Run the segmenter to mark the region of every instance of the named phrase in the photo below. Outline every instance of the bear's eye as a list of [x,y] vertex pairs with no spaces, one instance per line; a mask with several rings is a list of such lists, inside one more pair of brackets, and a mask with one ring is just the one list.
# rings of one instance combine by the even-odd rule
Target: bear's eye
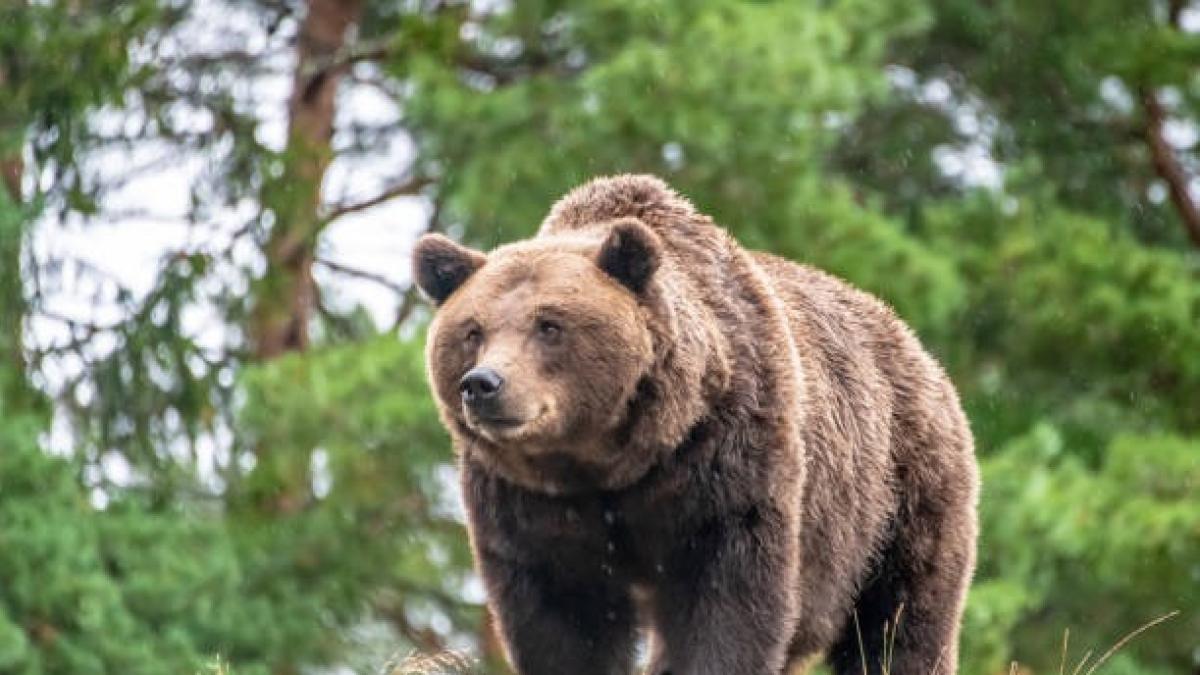
[[467,331],[464,337],[464,342],[467,347],[477,347],[482,341],[483,335],[481,329],[474,327]]
[[536,326],[538,335],[542,340],[549,342],[557,341],[561,337],[562,331],[562,326],[552,320],[544,319],[539,319]]

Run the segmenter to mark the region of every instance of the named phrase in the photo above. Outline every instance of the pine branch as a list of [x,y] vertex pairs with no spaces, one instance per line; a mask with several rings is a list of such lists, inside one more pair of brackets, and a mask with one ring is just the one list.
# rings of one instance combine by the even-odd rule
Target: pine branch
[[407,290],[397,310],[396,318],[393,322],[391,330],[394,332],[398,330],[415,310],[419,304],[420,295],[415,284],[412,284]]
[[336,71],[342,71],[355,64],[360,62],[386,59],[393,54],[392,46],[392,39],[383,40],[364,41],[353,45],[347,45],[340,50],[323,58],[314,59],[302,71],[303,78],[310,79],[326,75]]
[[406,294],[409,289],[379,274],[360,269],[322,257],[315,257],[314,262],[334,272],[345,275],[374,282],[387,288],[400,295]]
[[415,177],[397,184],[385,190],[376,196],[361,202],[336,205],[331,208],[323,220],[323,226],[348,214],[367,210],[395,198],[403,196],[415,196],[421,194],[421,190],[434,182],[431,178]]

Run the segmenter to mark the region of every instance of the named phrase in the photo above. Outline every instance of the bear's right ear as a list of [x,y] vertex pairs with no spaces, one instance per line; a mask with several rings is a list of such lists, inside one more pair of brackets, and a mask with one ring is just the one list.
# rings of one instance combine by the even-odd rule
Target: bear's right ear
[[441,234],[425,234],[416,244],[413,254],[413,277],[418,287],[434,304],[439,306],[477,270],[486,262],[486,256],[479,252],[460,245]]

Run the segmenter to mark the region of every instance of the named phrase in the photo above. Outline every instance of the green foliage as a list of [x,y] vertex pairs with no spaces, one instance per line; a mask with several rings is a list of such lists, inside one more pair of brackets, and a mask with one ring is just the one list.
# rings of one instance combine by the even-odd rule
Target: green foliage
[[[424,388],[422,344],[384,336],[361,344],[282,358],[242,373],[246,401],[241,418],[243,436],[257,458],[254,470],[229,488],[228,499],[238,537],[253,565],[262,572],[255,586],[277,598],[272,616],[287,602],[286,621],[276,621],[269,638],[280,647],[340,637],[324,631],[328,625],[352,625],[375,612],[423,648],[431,646],[416,636],[430,624],[448,618],[461,628],[479,620],[477,607],[457,599],[470,563],[463,529],[452,488],[449,443]],[[330,658],[335,652],[315,651],[311,655],[295,654],[297,660]]]
[[428,156],[440,159],[450,209],[468,225],[467,238],[489,245],[533,232],[551,200],[596,174],[636,170],[660,173],[723,221],[748,227],[787,220],[787,213],[772,210],[792,192],[798,178],[815,178],[810,169],[836,137],[836,122],[885,90],[878,64],[888,36],[910,32],[922,18],[915,3],[746,3],[715,0],[678,6],[668,3],[594,2],[568,14],[557,14],[557,3],[522,3],[522,10],[482,25],[481,44],[517,40],[525,53],[560,57],[516,82],[460,78],[458,64],[420,57],[412,62],[416,92],[405,104],[417,138]]
[[984,463],[985,494],[979,575],[986,580],[973,590],[965,635],[970,672],[996,672],[1016,658],[1039,669],[1050,669],[1058,662],[1062,631],[1069,628],[1077,651],[1105,648],[1120,636],[1154,618],[1178,609],[1184,612],[1159,630],[1152,630],[1128,647],[1126,667],[1136,662],[1151,670],[1186,671],[1193,657],[1194,636],[1200,633],[1200,617],[1188,609],[1200,606],[1200,587],[1194,582],[1200,553],[1200,516],[1194,497],[1200,489],[1200,441],[1164,436],[1118,436],[1107,446],[1103,468],[1091,470],[1068,452],[1062,435],[1052,426],[1041,425],[1011,442]]
[[954,256],[962,279],[972,279],[968,309],[962,317],[969,340],[959,333],[955,362],[985,452],[1020,431],[1032,419],[1044,418],[1062,426],[1074,441],[1075,451],[1095,455],[1113,435],[1126,431],[1198,430],[1200,411],[1188,393],[1200,390],[1200,365],[1195,356],[1200,346],[1200,274],[1186,253],[1136,245],[1129,233],[1035,197],[998,203],[992,196],[979,196],[926,211],[923,227],[934,247]]
[[[206,605],[232,606],[237,593],[219,523],[173,514],[152,513],[131,504],[116,505],[107,512],[94,511],[69,462],[46,456],[36,441],[38,427],[31,417],[8,417],[0,428],[0,541],[0,671],[32,675],[47,673],[138,673],[185,672],[196,667],[211,644],[205,628],[211,628]],[[226,633],[241,626],[225,625]]]

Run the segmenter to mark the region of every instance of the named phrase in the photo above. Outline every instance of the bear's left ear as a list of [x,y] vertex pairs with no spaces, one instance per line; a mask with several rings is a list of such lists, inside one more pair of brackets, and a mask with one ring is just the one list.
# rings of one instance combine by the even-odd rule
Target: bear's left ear
[[661,242],[656,234],[640,221],[633,218],[625,218],[614,222],[597,255],[597,265],[607,274],[637,294],[642,293],[661,262]]
[[480,252],[467,248],[440,234],[427,234],[417,241],[413,254],[413,277],[419,289],[436,305],[440,305],[478,269],[486,262],[486,256]]

